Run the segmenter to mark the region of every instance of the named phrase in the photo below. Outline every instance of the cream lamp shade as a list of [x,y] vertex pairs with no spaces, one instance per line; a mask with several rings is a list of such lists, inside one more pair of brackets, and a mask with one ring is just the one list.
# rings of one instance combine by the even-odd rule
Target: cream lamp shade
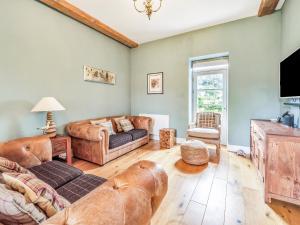
[[31,111],[32,112],[45,112],[60,111],[64,111],[65,109],[55,98],[51,97],[44,97],[37,103]]
[[39,101],[31,111],[32,112],[47,112],[47,115],[46,126],[41,128],[42,131],[43,129],[44,134],[49,135],[47,136],[52,137],[56,136],[56,125],[53,119],[53,111],[62,111],[66,109],[54,98],[52,97],[44,97]]

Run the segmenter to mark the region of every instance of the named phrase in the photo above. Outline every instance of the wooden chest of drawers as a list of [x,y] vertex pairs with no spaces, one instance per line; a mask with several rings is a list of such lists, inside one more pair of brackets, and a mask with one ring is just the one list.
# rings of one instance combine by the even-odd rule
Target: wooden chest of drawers
[[252,120],[251,123],[251,159],[254,165],[257,169],[261,178],[264,183],[265,193],[265,202],[271,202],[271,199],[276,199],[300,205],[300,129],[291,128],[277,123],[273,123],[268,121]]

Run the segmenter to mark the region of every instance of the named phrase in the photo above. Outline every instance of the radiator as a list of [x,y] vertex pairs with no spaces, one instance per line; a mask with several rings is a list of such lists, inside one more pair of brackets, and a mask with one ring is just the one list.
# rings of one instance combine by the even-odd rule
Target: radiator
[[169,128],[170,124],[169,123],[169,115],[165,115],[151,114],[138,114],[141,116],[151,117],[152,118],[152,122],[150,130],[150,138],[155,140],[159,140],[159,130],[163,128]]

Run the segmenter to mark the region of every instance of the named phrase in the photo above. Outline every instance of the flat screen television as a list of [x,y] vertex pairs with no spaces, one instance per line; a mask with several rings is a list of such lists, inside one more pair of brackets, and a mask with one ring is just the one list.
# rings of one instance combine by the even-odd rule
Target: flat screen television
[[300,98],[300,49],[299,49],[280,63],[280,97],[285,98]]

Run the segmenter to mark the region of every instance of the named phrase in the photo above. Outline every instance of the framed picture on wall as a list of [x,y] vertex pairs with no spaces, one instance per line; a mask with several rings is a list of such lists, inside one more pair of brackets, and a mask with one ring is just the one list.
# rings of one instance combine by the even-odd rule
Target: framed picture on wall
[[155,73],[151,73],[147,74],[147,94],[163,94],[163,72],[159,72]]

